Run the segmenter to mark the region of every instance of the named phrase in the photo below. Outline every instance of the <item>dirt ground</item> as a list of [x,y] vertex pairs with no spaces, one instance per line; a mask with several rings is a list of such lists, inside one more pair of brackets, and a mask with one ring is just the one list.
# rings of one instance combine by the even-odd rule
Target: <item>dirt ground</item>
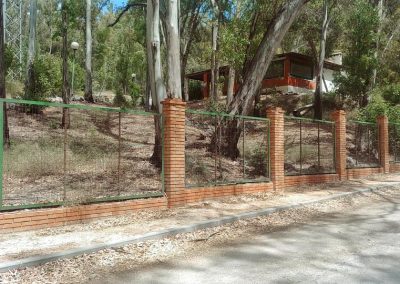
[[[398,188],[375,194],[365,194],[361,196],[331,201],[273,214],[268,216],[247,220],[239,221],[229,225],[183,234],[168,238],[129,245],[116,249],[107,249],[94,253],[77,257],[55,261],[40,266],[16,270],[0,274],[0,283],[83,283],[97,279],[109,273],[127,270],[135,270],[139,271],[142,267],[167,261],[175,257],[184,258],[201,252],[225,245],[230,245],[248,238],[257,233],[281,230],[293,225],[309,221],[319,216],[333,212],[340,212],[344,210],[349,210],[375,200],[389,198],[392,192],[398,192]],[[10,234],[1,237],[1,253],[6,248],[20,246],[23,250],[27,250],[27,246],[40,247],[38,240],[42,238],[48,243],[55,237],[60,239],[65,238],[64,242],[65,248],[71,248],[71,238],[68,239],[68,234],[74,234],[76,239],[80,237],[82,243],[88,243],[86,231],[98,236],[97,242],[112,231],[115,237],[121,237],[123,231],[129,231],[131,235],[135,233],[134,226],[138,228],[144,224],[149,225],[148,229],[154,228],[155,223],[172,225],[185,223],[183,218],[189,218],[192,224],[200,218],[206,219],[281,204],[282,200],[288,204],[336,193],[350,191],[361,186],[383,184],[388,185],[395,182],[400,182],[400,175],[391,175],[383,176],[379,175],[360,181],[354,181],[343,183],[334,183],[321,186],[296,188],[280,195],[266,193],[226,198],[214,201],[204,202],[181,208],[148,212],[139,212],[123,218],[108,218],[89,223],[59,228],[24,233]],[[8,251],[8,256],[13,255]]]

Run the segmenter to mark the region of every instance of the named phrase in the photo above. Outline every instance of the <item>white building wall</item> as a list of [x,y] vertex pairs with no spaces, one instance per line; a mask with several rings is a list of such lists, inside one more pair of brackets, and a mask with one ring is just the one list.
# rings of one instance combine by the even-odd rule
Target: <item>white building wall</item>
[[329,69],[325,69],[324,67],[323,71],[324,79],[325,79],[325,83],[323,83],[322,90],[323,94],[324,93],[330,92],[335,90],[334,79],[334,74],[336,71]]

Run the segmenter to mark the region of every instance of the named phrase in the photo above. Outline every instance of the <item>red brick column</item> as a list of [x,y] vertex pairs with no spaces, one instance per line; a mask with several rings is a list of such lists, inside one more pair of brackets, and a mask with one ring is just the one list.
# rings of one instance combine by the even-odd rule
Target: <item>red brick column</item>
[[168,99],[162,102],[163,106],[164,132],[164,186],[168,201],[168,207],[171,207],[185,204],[185,109],[186,103],[178,99]]
[[335,123],[335,152],[336,168],[336,172],[339,176],[339,180],[344,180],[347,178],[346,163],[347,158],[346,141],[346,112],[342,110],[338,110],[333,113],[332,118]]
[[274,191],[282,191],[284,188],[285,179],[284,172],[284,111],[280,108],[269,108],[267,111],[267,116],[270,121],[270,147],[271,179],[274,185]]
[[389,159],[389,147],[388,118],[385,116],[381,116],[377,118],[377,122],[379,133],[379,152],[380,163],[384,171],[384,173],[389,173],[390,169]]

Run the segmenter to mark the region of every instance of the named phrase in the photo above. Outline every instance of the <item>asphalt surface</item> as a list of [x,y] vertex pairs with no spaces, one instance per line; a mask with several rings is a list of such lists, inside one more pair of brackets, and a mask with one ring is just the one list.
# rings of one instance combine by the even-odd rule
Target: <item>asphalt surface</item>
[[308,223],[295,226],[287,230],[261,235],[257,235],[245,242],[234,246],[223,246],[208,252],[201,252],[188,259],[178,259],[159,265],[155,265],[140,271],[128,271],[103,278],[98,283],[294,283],[400,283],[400,193],[396,193],[384,201],[373,202],[355,210],[330,214]]

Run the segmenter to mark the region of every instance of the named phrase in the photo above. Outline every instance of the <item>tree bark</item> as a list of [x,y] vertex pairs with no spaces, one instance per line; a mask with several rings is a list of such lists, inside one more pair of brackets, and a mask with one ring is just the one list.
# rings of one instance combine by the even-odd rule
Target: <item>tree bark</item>
[[[0,0],[0,98],[6,98],[6,91],[5,80],[6,70],[4,54],[5,54],[5,44],[4,39],[5,41],[4,35],[5,35],[4,31],[5,27],[4,28],[3,13],[3,1],[6,1],[4,0]],[[3,144],[7,146],[11,145],[10,144],[10,141],[8,124],[8,120],[6,104],[4,102],[3,109]]]
[[215,103],[218,99],[218,89],[219,69],[218,46],[219,29],[220,19],[220,10],[218,6],[218,3],[214,0],[212,0],[212,4],[213,8],[214,18],[212,22],[212,44],[211,67],[211,98]]
[[85,66],[86,72],[85,89],[85,93],[84,97],[86,101],[94,103],[92,85],[92,36],[91,15],[91,0],[86,0],[86,55]]
[[[66,0],[63,0],[61,9],[62,19],[62,62],[63,60],[62,67],[63,82],[62,89],[62,98],[64,104],[69,104],[70,100],[70,92],[68,78],[68,22],[67,7]],[[69,128],[70,124],[70,119],[69,112],[67,108],[63,108],[63,111],[61,127],[64,128]]]
[[33,99],[34,92],[33,80],[34,82],[34,73],[33,66],[35,57],[36,45],[36,33],[37,11],[37,0],[32,0],[30,3],[29,26],[29,34],[28,51],[28,55],[27,70],[25,84],[25,99]]
[[235,70],[233,67],[229,67],[228,76],[227,93],[227,101],[226,103],[227,107],[230,105],[234,98],[235,77]]
[[[229,113],[232,115],[242,114],[247,115],[251,112],[255,97],[274,55],[284,36],[300,12],[302,8],[309,0],[290,0],[285,3],[271,21],[255,54],[249,64],[244,76],[243,83],[231,104],[229,106]],[[227,150],[223,150],[229,158],[236,159],[238,155],[237,143],[241,133],[240,120],[232,120],[229,124],[230,134],[225,137]]]
[[[378,5],[378,12],[379,24],[377,32],[376,44],[376,48],[374,54],[375,61],[376,60],[378,60],[379,56],[378,57],[378,53],[380,49],[380,40],[382,32],[382,27],[384,19],[384,2],[383,0],[379,0]],[[370,89],[372,90],[375,86],[376,85],[377,73],[377,68],[375,67],[372,72],[372,77]]]
[[329,17],[328,4],[328,0],[324,0],[323,9],[323,15],[324,15],[321,32],[320,39],[320,48],[318,61],[318,65],[316,77],[316,89],[314,99],[314,118],[321,120],[323,113],[323,108],[321,96],[322,96],[323,76],[323,71],[324,63],[326,55],[326,45],[327,33],[330,21]]
[[[153,108],[157,113],[162,113],[162,107],[161,102],[164,100],[166,91],[162,75],[161,59],[160,40],[160,23],[159,4],[159,0],[147,0],[146,29],[147,62],[149,77],[149,81],[152,99]],[[161,137],[162,130],[159,117],[155,116],[155,140],[153,154],[150,161],[156,166],[161,168],[162,162],[162,135]]]
[[168,97],[182,99],[181,79],[180,52],[180,46],[179,23],[178,19],[179,17],[179,13],[178,0],[168,0],[167,30],[168,56]]

